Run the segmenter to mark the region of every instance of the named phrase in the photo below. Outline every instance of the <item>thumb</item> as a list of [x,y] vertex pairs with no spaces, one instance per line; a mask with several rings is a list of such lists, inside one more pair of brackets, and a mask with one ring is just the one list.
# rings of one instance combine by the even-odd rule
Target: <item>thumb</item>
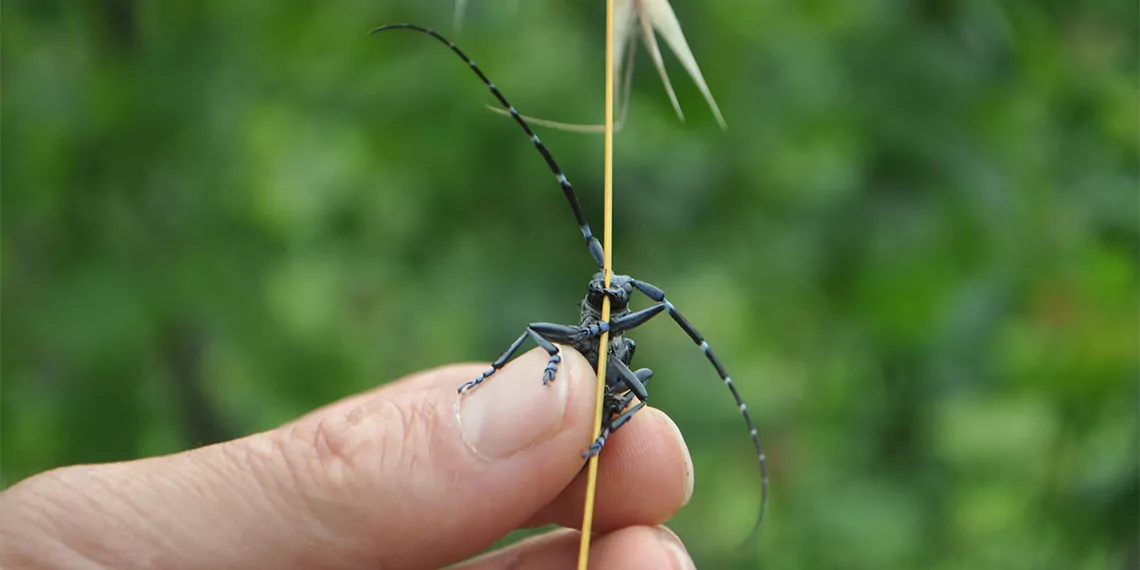
[[352,568],[436,567],[478,552],[525,522],[564,488],[579,471],[592,428],[595,375],[584,357],[565,348],[557,378],[547,386],[541,382],[548,355],[538,348],[513,361],[472,392],[460,397],[455,388],[478,375],[484,366],[456,365],[421,373],[385,387],[338,402],[272,431],[175,455],[118,464],[64,468],[29,479],[0,494],[0,506],[29,513],[75,554],[118,567],[195,568],[199,567]]

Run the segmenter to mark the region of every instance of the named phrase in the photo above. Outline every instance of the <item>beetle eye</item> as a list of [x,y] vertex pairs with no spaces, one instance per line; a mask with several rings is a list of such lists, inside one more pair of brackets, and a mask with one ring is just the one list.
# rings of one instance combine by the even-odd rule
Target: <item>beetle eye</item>
[[600,307],[602,303],[603,297],[603,293],[599,290],[591,288],[588,293],[587,301],[591,305],[596,307]]

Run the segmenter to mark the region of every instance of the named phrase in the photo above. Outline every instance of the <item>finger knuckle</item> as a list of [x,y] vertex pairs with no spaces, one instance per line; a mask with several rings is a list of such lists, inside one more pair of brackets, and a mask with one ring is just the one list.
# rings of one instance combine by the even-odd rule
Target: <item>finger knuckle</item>
[[437,446],[440,418],[433,401],[429,398],[417,394],[410,397],[399,404],[389,401],[385,402],[378,408],[377,415],[385,427],[377,455],[377,469],[387,476],[411,476],[424,475],[431,464],[431,459]]
[[291,478],[299,486],[320,488],[323,493],[350,494],[367,492],[369,486],[386,479],[408,476],[424,469],[429,464],[438,418],[431,400],[414,395],[396,400],[378,399],[368,401],[347,411],[331,412],[290,429],[282,442]]

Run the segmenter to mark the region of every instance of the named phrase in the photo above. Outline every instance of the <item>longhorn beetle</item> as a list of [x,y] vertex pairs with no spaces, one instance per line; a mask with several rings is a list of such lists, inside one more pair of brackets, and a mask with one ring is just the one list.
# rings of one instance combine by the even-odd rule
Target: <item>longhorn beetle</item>
[[[635,353],[635,342],[623,335],[665,311],[700,348],[734,398],[749,430],[761,472],[761,509],[748,541],[756,537],[766,511],[768,479],[765,455],[749,412],[724,366],[701,335],[666,297],[663,289],[626,275],[613,275],[608,289],[604,284],[604,258],[602,246],[593,234],[581,208],[575,191],[550,152],[516,109],[466,54],[452,42],[432,29],[406,23],[381,26],[372,30],[370,34],[397,29],[407,29],[427,34],[446,45],[468,65],[529,137],[550,168],[568,200],[590,254],[600,269],[589,281],[587,295],[580,305],[580,321],[577,326],[541,322],[529,324],[524,332],[480,376],[458,387],[460,395],[480,385],[506,364],[528,337],[548,353],[549,358],[542,377],[543,385],[554,380],[561,358],[557,343],[568,344],[583,355],[596,370],[598,362],[600,334],[610,332],[603,404],[603,423],[600,435],[582,455],[587,458],[600,452],[609,436],[626,423],[646,405],[649,395],[646,387],[654,373],[648,367],[633,371],[629,366]],[[640,292],[655,303],[649,308],[634,312],[628,306],[633,291]],[[611,313],[609,322],[601,320],[602,302],[608,296],[611,302]]]

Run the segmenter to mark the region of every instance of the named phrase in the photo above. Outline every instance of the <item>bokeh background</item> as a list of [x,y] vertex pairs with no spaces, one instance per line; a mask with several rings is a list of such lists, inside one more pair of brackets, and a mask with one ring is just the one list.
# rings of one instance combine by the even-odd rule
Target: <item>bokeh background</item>
[[[747,433],[731,399],[697,349],[666,319],[637,330],[638,364],[657,370],[653,400],[676,419],[692,448],[698,476],[694,499],[672,522],[702,568],[984,568],[1136,568],[1140,510],[1138,352],[1138,16],[1136,2],[922,1],[674,2],[687,37],[730,126],[722,132],[671,52],[665,56],[688,121],[679,123],[641,46],[628,124],[617,137],[615,267],[662,286],[721,354],[757,419],[772,469],[772,506],[763,536],[745,561],[730,555],[757,513],[758,479]],[[517,125],[482,108],[491,96],[444,46],[408,31],[368,38],[374,25],[408,20],[449,31],[525,114],[594,123],[602,117],[603,3],[472,1],[462,33],[453,34],[451,2],[9,1],[3,10],[2,413],[2,485],[56,466],[172,452],[269,428],[329,401],[438,364],[495,358],[529,320],[572,322],[592,267],[559,189]],[[542,131],[601,228],[601,136]]]

